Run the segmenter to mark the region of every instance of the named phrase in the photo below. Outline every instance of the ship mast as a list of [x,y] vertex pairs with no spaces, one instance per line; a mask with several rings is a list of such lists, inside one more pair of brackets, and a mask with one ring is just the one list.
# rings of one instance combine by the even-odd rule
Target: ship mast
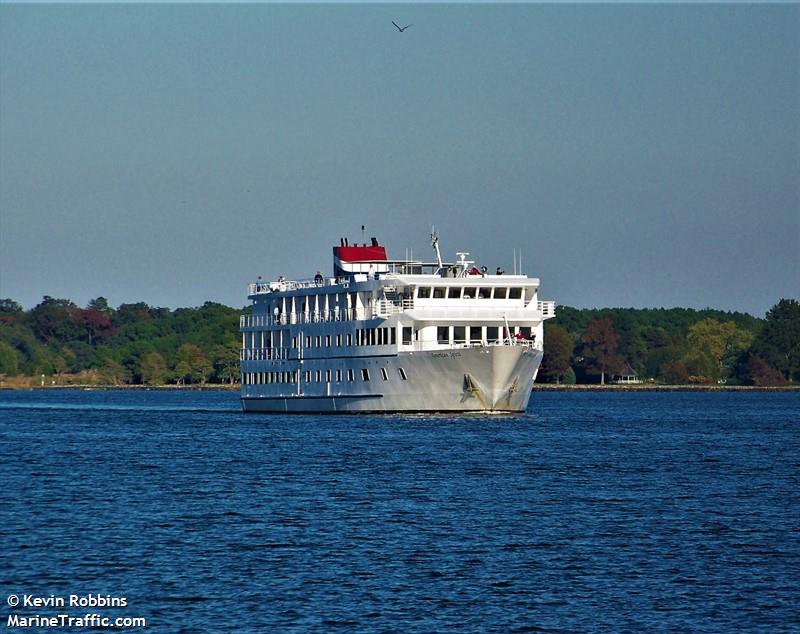
[[434,227],[432,227],[431,240],[431,244],[434,249],[436,256],[437,265],[439,270],[443,269],[443,264],[440,252],[439,245],[439,239]]

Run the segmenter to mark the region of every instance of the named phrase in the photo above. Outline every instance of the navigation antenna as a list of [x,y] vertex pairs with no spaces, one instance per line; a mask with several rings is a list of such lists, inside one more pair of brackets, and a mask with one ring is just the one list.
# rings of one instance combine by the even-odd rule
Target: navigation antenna
[[431,244],[435,251],[437,264],[439,270],[443,269],[443,264],[440,252],[439,245],[439,241],[438,236],[435,230],[435,226],[432,226],[431,239]]

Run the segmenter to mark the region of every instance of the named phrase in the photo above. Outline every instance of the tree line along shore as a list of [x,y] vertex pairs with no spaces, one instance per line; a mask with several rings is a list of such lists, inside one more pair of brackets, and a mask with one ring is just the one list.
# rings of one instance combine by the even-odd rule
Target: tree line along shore
[[[555,318],[545,322],[545,355],[536,383],[558,386],[604,386],[610,384],[627,387],[691,386],[698,389],[716,386],[793,387],[800,384],[800,301],[782,298],[762,319],[745,313],[679,308],[642,309],[624,308],[580,309],[559,305]],[[250,308],[238,309],[207,301],[201,307],[171,309],[150,306],[141,302],[111,307],[102,296],[81,307],[69,300],[45,296],[38,305],[27,311],[12,299],[0,299],[0,387],[83,386],[158,386],[193,387],[215,385],[235,386],[239,380],[239,315],[248,313]]]

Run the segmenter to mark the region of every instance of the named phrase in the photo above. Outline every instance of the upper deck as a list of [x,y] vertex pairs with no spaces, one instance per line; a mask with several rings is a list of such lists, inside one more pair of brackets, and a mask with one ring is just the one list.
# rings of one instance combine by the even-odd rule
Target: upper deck
[[[385,251],[374,238],[371,246],[348,246],[343,240],[342,247],[334,247],[334,276],[326,277],[319,273],[312,279],[286,280],[281,276],[277,281],[252,283],[248,288],[248,297],[254,303],[253,316],[242,316],[242,328],[276,325],[378,318],[404,313],[413,319],[457,318],[462,319],[488,319],[503,314],[520,318],[536,313],[541,320],[555,315],[555,302],[538,300],[539,279],[519,274],[507,275],[500,270],[495,274],[488,274],[486,267],[477,268],[473,262],[466,259],[467,253],[458,253],[459,259],[453,263],[442,262],[434,235],[437,261],[390,260],[385,257]],[[355,260],[362,255],[369,258]]]

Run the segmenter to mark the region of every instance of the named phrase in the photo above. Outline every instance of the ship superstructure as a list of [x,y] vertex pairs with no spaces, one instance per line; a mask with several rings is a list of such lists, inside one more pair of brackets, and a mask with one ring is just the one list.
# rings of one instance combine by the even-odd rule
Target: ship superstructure
[[290,281],[281,277],[276,281],[250,284],[248,296],[252,303],[252,314],[241,316],[241,401],[245,412],[520,412],[526,409],[543,352],[543,320],[555,315],[555,302],[538,299],[539,280],[522,274],[488,273],[485,267],[479,268],[462,251],[455,262],[443,263],[436,234],[431,237],[437,261],[391,260],[378,240],[352,245],[345,238],[333,250],[333,276]]

